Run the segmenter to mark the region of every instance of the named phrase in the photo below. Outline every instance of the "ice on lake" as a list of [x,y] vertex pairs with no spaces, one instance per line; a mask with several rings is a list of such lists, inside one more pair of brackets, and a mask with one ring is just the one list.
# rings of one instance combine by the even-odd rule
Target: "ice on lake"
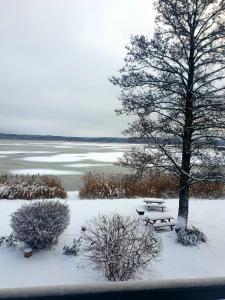
[[14,175],[39,175],[37,174],[43,175],[41,174],[50,175],[80,175],[83,173],[76,171],[63,170],[45,169],[18,169],[14,170],[11,170],[10,173]]
[[75,164],[68,164],[63,166],[67,167],[80,168],[95,167],[107,166],[111,166],[113,164],[103,164],[105,163],[101,164],[94,164],[96,163],[91,164],[85,163],[87,164],[77,163]]
[[66,190],[79,190],[83,184],[82,175],[90,171],[96,171],[100,173],[112,173],[117,174],[123,172],[130,172],[119,166],[115,166],[114,163],[118,161],[118,159],[122,157],[124,152],[132,146],[128,144],[114,143],[96,143],[48,141],[24,141],[2,140],[0,144],[0,157],[1,163],[0,174],[50,174],[59,176]]
[[102,162],[115,162],[120,158],[123,156],[123,152],[106,152],[102,153],[96,152],[87,152],[89,153],[79,154],[70,153],[66,154],[58,154],[51,156],[40,156],[26,157],[21,159],[25,161],[42,162],[72,162],[88,160],[92,160]]
[[17,150],[16,151],[12,150],[2,151],[0,149],[0,155],[2,154],[6,155],[23,154],[49,154],[56,153],[56,151],[25,151],[27,150],[23,151]]

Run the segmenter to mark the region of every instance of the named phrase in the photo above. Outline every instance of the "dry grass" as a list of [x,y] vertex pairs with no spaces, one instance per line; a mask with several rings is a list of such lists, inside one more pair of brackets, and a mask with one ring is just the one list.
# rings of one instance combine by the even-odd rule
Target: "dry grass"
[[224,183],[214,182],[199,182],[192,185],[190,193],[192,197],[201,198],[221,198],[225,197],[225,185]]
[[59,178],[55,176],[43,175],[0,175],[0,199],[26,199],[28,200],[45,198],[49,199],[50,198],[66,198],[66,193]]
[[[83,176],[84,185],[80,191],[79,196],[82,199],[111,198],[127,198],[142,197],[165,198],[177,197],[179,192],[179,182],[177,178],[169,175],[150,175],[136,181],[132,176],[119,174],[113,175],[108,175],[90,172]],[[193,185],[190,193],[192,197],[201,198],[218,198],[225,197],[225,185],[222,183],[213,183],[201,182]]]

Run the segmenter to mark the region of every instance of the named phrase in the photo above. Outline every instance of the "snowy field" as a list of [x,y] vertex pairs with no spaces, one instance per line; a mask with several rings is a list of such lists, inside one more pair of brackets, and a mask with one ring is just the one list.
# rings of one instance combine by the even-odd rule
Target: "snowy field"
[[[136,216],[136,208],[142,209],[143,199],[136,199],[130,200],[126,199],[112,200],[78,200],[78,192],[70,192],[67,201],[70,207],[71,215],[71,223],[52,250],[44,250],[34,253],[32,257],[28,259],[24,259],[22,249],[18,249],[0,248],[0,288],[16,287],[39,286],[65,284],[88,283],[101,282],[105,281],[102,273],[94,269],[85,259],[82,253],[77,257],[62,255],[63,245],[71,245],[72,241],[74,237],[78,238],[80,234],[80,228],[90,217],[95,216],[99,213],[103,213],[118,212],[125,215],[132,215]],[[225,276],[225,262],[224,258],[225,248],[225,200],[196,200],[194,199],[190,201],[190,223],[199,227],[207,236],[209,241],[196,247],[191,248],[182,246],[175,243],[175,232],[171,232],[156,233],[161,237],[163,245],[163,250],[160,258],[149,266],[145,272],[142,280],[162,279]],[[10,222],[10,214],[20,207],[22,203],[28,203],[28,201],[14,200],[0,200],[0,235],[7,235],[11,233]],[[166,214],[176,217],[179,202],[175,199],[170,199],[166,201],[167,210]],[[148,215],[159,215],[162,213],[152,212]]]

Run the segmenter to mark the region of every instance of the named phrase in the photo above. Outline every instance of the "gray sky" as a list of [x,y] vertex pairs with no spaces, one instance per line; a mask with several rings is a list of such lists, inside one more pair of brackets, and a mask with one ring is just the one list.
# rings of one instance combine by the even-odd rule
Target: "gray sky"
[[121,105],[117,99],[120,90],[107,81],[109,77],[116,74],[123,65],[123,59],[125,55],[125,45],[129,44],[130,34],[151,34],[153,30],[154,18],[152,7],[152,0],[0,0],[0,105],[1,109],[0,126],[0,132],[15,133],[46,134],[74,136],[121,136],[121,131],[127,127],[127,119],[123,117],[117,117],[113,110]]

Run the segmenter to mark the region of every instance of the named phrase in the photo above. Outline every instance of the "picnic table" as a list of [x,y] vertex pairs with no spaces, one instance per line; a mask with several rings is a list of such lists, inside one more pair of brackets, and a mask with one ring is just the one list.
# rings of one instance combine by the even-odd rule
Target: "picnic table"
[[164,203],[166,202],[162,200],[150,199],[149,200],[145,200],[143,201],[147,204],[159,204],[159,205]]
[[156,217],[146,217],[145,220],[146,224],[145,222],[146,227],[149,224],[153,225],[153,226],[157,232],[158,231],[167,227],[168,227],[172,230],[173,230],[176,224],[173,220],[175,219],[171,216],[158,216]]
[[146,227],[148,224],[152,224],[152,225],[156,223],[158,221],[162,222],[160,223],[170,222],[175,218],[171,216],[156,216],[154,217],[146,217],[145,219],[146,225],[145,223]]
[[162,213],[166,207],[164,204],[166,202],[162,200],[152,199],[146,199],[148,200],[144,200],[145,206],[146,207],[148,211],[153,210],[160,210],[158,209],[162,210]]

